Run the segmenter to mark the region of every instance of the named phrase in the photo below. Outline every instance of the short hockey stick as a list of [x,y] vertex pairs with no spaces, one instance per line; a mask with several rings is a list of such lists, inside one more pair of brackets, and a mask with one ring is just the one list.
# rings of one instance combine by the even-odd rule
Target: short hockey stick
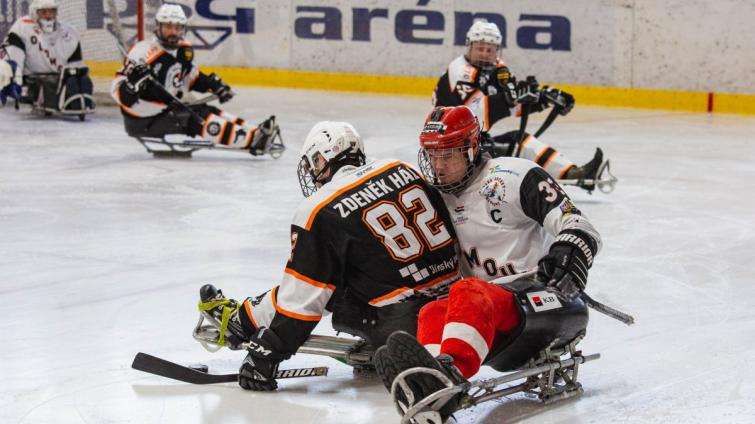
[[[195,384],[209,384],[233,382],[238,381],[238,374],[211,374],[200,371],[165,360],[145,353],[139,352],[135,357],[132,364],[132,368],[141,371],[180,381]],[[282,370],[276,371],[276,379],[306,377],[327,376],[328,371],[328,367],[314,367],[312,368],[305,368]]]
[[582,291],[581,297],[587,306],[610,317],[620,321],[628,325],[632,325],[635,321],[633,316],[630,315],[613,308],[594,300],[586,293]]

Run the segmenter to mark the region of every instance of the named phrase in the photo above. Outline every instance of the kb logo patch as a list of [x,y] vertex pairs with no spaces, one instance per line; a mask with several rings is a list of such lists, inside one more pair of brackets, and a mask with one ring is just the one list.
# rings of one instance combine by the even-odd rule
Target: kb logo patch
[[540,291],[536,292],[527,293],[527,297],[532,307],[535,312],[541,312],[549,310],[557,309],[562,307],[562,305],[555,294],[545,291]]

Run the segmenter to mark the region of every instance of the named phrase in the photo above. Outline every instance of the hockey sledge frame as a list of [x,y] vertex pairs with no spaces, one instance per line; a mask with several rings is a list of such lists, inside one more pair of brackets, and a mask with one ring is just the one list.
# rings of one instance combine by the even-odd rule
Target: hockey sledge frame
[[[593,179],[560,179],[556,181],[562,185],[576,186],[585,189],[584,185],[592,185],[602,192],[608,194],[614,191],[616,183],[618,182],[618,178],[611,173],[610,166],[610,159],[606,159],[599,167],[596,173],[596,177]],[[589,194],[594,190],[587,190]]]
[[[438,411],[452,398],[461,394],[462,398],[456,411],[469,408],[487,401],[518,393],[525,393],[535,395],[545,404],[574,397],[583,393],[583,388],[577,380],[580,365],[600,358],[600,354],[584,355],[575,347],[584,336],[579,336],[562,348],[556,349],[547,348],[520,369],[499,377],[471,381],[456,385],[444,374],[437,370],[420,367],[411,368],[400,373],[393,382],[391,389],[391,395],[401,418],[401,424],[415,423],[418,418],[425,417],[439,421],[440,415]],[[435,392],[420,400],[415,399],[406,379],[410,375],[419,373],[428,374],[439,379],[446,387]],[[525,381],[512,386],[498,387],[521,379]],[[399,400],[401,394],[407,400],[406,404]],[[559,341],[555,340],[551,346]]]
[[[189,159],[195,151],[205,149],[232,150],[237,150],[241,152],[249,153],[249,150],[227,149],[221,149],[210,140],[200,139],[186,139],[179,141],[170,141],[164,137],[152,137],[134,136],[144,148],[156,158],[178,158]],[[276,132],[272,137],[265,150],[261,155],[268,154],[274,159],[278,160],[286,149],[283,141],[280,128],[276,128]],[[173,98],[175,104],[193,114],[198,119],[203,119],[192,110],[190,106],[205,104],[217,99],[217,95],[211,94],[190,103],[184,103],[182,102],[166,90],[165,92]],[[156,146],[163,146],[168,149],[161,148],[155,149]]]
[[[561,185],[575,186],[585,189],[590,195],[595,188],[604,193],[608,194],[614,191],[618,178],[613,175],[610,170],[610,159],[607,159],[600,164],[594,179],[558,179],[557,182]],[[545,120],[534,134],[537,139],[551,126],[558,116],[565,116],[571,111],[573,107],[567,108],[565,104],[561,103],[558,98],[546,92],[540,94],[546,96],[552,105],[552,109]],[[532,106],[528,103],[523,103],[520,118],[520,125],[517,137],[518,142],[516,146],[516,152],[515,156],[518,157],[521,144],[525,138],[528,119]],[[533,76],[528,76],[526,82],[531,83],[535,80]],[[590,190],[584,186],[594,186]]]
[[[296,353],[324,356],[332,358],[352,367],[357,371],[374,371],[373,358],[374,349],[367,341],[360,338],[353,339],[335,336],[311,335],[299,349]],[[198,341],[208,352],[215,352],[222,348],[217,342],[219,335],[220,322],[210,314],[203,311],[192,333],[193,338]],[[243,344],[236,348],[225,346],[233,350],[240,350],[245,349],[247,345]],[[206,319],[210,324],[204,324]]]
[[[40,85],[36,97],[30,97],[22,98],[21,102],[30,105],[32,113],[47,116],[57,115],[62,116],[76,116],[81,121],[85,121],[87,115],[92,114],[96,112],[96,101],[92,94],[78,93],[65,98],[62,96],[63,86],[63,78],[57,73],[38,73],[27,76],[29,83],[33,82]],[[58,102],[55,108],[46,106],[45,97],[45,81],[56,79],[56,92]],[[86,105],[87,100],[91,102],[92,108],[83,107],[82,109],[69,109],[68,105],[79,100],[81,105]]]

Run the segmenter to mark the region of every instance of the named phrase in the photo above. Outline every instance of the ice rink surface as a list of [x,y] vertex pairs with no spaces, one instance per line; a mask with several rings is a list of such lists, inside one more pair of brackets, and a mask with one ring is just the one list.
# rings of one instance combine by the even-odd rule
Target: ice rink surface
[[[2,305],[0,364],[0,423],[398,423],[398,416],[379,381],[353,376],[350,368],[328,358],[298,354],[282,367],[330,365],[329,377],[281,381],[278,393],[246,393],[235,384],[193,386],[130,370],[131,358],[140,350],[181,363],[205,362],[215,372],[235,372],[244,355],[238,352],[207,353],[190,335],[197,318],[198,288],[211,281],[235,299],[261,293],[277,283],[289,253],[289,221],[301,197],[296,174],[297,157],[305,134],[313,123],[322,119],[351,121],[364,138],[368,156],[395,157],[416,164],[417,134],[430,107],[429,99],[268,89],[241,89],[227,109],[255,123],[275,112],[289,150],[277,161],[235,152],[199,152],[190,160],[154,160],[137,142],[125,136],[117,110],[101,110],[87,122],[37,118],[8,108],[0,109],[0,297]],[[522,395],[511,396],[456,415],[461,423],[755,423],[755,213],[755,118],[735,116],[579,107],[569,117],[559,119],[542,138],[581,165],[592,157],[595,147],[602,146],[620,183],[610,195],[567,189],[602,234],[605,246],[590,272],[588,291],[596,299],[634,314],[638,323],[630,327],[593,312],[582,348],[585,353],[601,353],[603,358],[580,368],[583,397],[547,406]],[[326,318],[315,333],[332,334]],[[518,121],[507,121],[509,129],[518,128]],[[496,375],[485,367],[480,376]],[[542,119],[533,117],[530,130]]]

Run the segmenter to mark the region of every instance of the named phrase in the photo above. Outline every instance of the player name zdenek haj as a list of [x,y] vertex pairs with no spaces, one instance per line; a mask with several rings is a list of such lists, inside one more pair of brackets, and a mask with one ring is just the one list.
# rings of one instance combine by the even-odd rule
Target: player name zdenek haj
[[365,183],[361,189],[354,192],[333,205],[334,209],[338,210],[342,218],[348,217],[351,213],[367,206],[378,200],[387,194],[400,189],[419,179],[418,175],[408,169],[401,167],[383,177],[371,182]]

